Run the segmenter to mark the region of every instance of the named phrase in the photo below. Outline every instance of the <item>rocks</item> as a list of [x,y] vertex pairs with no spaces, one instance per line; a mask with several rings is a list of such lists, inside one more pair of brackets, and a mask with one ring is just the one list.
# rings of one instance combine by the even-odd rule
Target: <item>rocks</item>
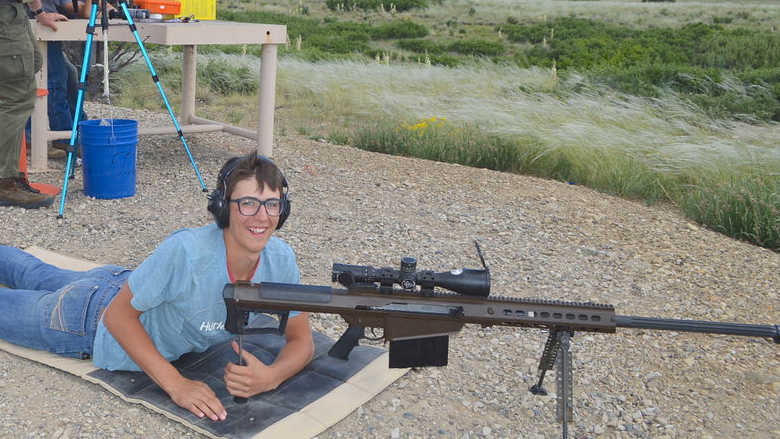
[[[401,256],[417,257],[419,269],[443,270],[479,267],[472,240],[478,239],[491,272],[494,294],[615,304],[618,314],[673,318],[730,320],[747,323],[776,323],[780,278],[780,255],[692,225],[671,208],[630,202],[584,188],[541,179],[361,151],[290,136],[278,136],[273,157],[287,173],[293,201],[292,215],[279,233],[296,251],[305,284],[329,285],[332,262],[397,267]],[[618,329],[616,334],[575,333],[572,339],[575,417],[569,437],[776,437],[780,416],[780,355],[772,342],[724,336]],[[548,438],[561,436],[555,417],[555,370],[544,380],[550,396],[532,396],[527,389],[537,381],[537,366],[547,335],[539,330],[469,325],[451,338],[448,367],[414,370],[318,437],[346,437]],[[143,136],[138,145],[137,195],[121,200],[89,199],[83,195],[80,170],[70,184],[64,220],[56,221],[57,206],[36,211],[0,207],[0,243],[21,246],[36,245],[78,257],[134,267],[172,231],[211,222],[204,196],[178,139],[172,136]],[[201,435],[139,406],[128,404],[87,382],[0,351],[0,437],[126,437],[193,438]],[[209,189],[221,165],[231,155],[253,150],[252,141],[220,133],[186,136]],[[312,315],[313,328],[335,338],[347,328],[340,316]],[[115,116],[169,123],[168,115],[115,109]],[[31,175],[32,180],[61,185],[62,169]]]

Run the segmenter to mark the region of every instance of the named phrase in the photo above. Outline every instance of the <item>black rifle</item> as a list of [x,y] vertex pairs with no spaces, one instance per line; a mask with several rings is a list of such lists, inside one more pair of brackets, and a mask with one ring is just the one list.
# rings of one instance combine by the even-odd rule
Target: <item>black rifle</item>
[[[365,328],[383,328],[381,338],[389,342],[389,368],[447,366],[449,334],[460,330],[467,323],[489,326],[511,326],[547,329],[549,333],[538,367],[538,382],[529,389],[533,394],[547,395],[543,383],[546,372],[557,366],[557,418],[563,429],[563,437],[567,438],[567,424],[572,421],[572,378],[570,338],[576,331],[614,333],[618,327],[733,335],[769,338],[780,344],[780,328],[776,325],[761,325],[690,320],[666,319],[616,315],[613,305],[581,302],[489,296],[490,284],[489,271],[477,246],[483,269],[461,269],[448,272],[416,271],[416,261],[412,258],[402,258],[400,269],[340,264],[333,264],[332,281],[341,283],[346,289],[296,284],[240,282],[226,285],[223,294],[227,309],[226,329],[234,335],[257,331],[246,328],[249,311],[284,313],[293,310],[304,312],[339,314],[348,322],[348,329],[330,349],[329,355],[346,360],[351,351],[365,335]],[[282,319],[279,328],[271,330],[282,333],[286,319]],[[437,292],[435,287],[447,289],[457,293]]]

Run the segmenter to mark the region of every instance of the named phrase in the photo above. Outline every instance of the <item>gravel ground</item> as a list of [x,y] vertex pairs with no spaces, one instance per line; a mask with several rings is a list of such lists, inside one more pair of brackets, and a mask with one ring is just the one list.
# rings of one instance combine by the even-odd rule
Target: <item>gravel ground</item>
[[[418,269],[444,270],[480,266],[471,241],[478,239],[491,270],[493,295],[614,303],[619,314],[771,324],[778,322],[780,255],[706,230],[682,218],[675,210],[626,201],[574,185],[466,167],[376,154],[293,136],[279,136],[274,156],[291,182],[292,215],[279,234],[295,248],[305,283],[327,285],[332,262],[396,267],[402,255],[418,257]],[[780,351],[769,340],[619,329],[617,334],[600,335],[579,333],[573,338],[575,419],[568,430],[573,437],[658,438],[780,437]],[[542,331],[468,325],[450,340],[449,367],[414,370],[319,437],[503,437],[536,438],[560,437],[553,396],[532,396],[526,389],[536,381],[536,368],[546,336]],[[171,136],[143,137],[139,144],[136,196],[117,200],[97,200],[84,196],[80,171],[70,185],[64,220],[56,220],[57,206],[36,211],[0,207],[0,243],[23,247],[35,245],[77,257],[135,267],[172,231],[209,222],[205,197],[177,138]],[[42,365],[0,351],[0,438],[152,437],[159,438],[200,437],[197,433],[139,406],[126,403],[97,386]],[[253,150],[252,142],[218,132],[186,137],[210,189],[220,166],[232,154]],[[345,327],[338,316],[318,315],[312,317],[314,328],[336,338]],[[166,124],[168,115],[117,109],[116,116]],[[54,160],[50,172],[33,175],[34,180],[61,185],[63,160]],[[554,390],[554,373],[548,375],[548,389]]]

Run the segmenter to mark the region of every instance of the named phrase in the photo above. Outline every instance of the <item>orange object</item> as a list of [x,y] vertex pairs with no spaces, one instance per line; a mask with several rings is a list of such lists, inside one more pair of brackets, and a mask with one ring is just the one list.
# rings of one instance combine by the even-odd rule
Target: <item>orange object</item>
[[38,88],[37,91],[37,97],[46,96],[49,94],[48,89],[44,89]]
[[[56,186],[44,183],[38,183],[30,182],[30,186],[38,190],[42,193],[50,195],[56,195],[60,193],[60,189]],[[28,175],[27,168],[26,145],[26,140],[24,134],[22,138],[22,143],[20,157],[20,165],[19,169],[24,175],[26,179]]]
[[157,14],[174,15],[179,14],[181,8],[181,4],[179,1],[161,0],[136,0],[132,3],[140,8],[149,10],[150,14]]

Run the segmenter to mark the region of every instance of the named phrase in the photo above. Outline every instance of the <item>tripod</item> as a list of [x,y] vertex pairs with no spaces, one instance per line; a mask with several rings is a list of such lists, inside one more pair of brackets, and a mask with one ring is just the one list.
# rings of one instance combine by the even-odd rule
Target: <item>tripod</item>
[[[83,106],[84,97],[87,87],[87,80],[98,8],[100,0],[92,0],[90,15],[86,31],[87,35],[79,80],[79,87],[69,145],[67,149],[68,153],[58,215],[58,218],[63,218],[63,214],[69,179],[73,169],[74,153],[78,151],[78,147],[76,143],[78,126]],[[208,190],[196,164],[179,124],[175,116],[145,47],[137,31],[133,18],[128,9],[126,0],[120,0],[119,5],[131,31],[140,49],[152,77],[165,105],[176,130],[179,138],[192,165],[203,192],[207,194]],[[102,7],[102,15],[101,26],[103,30],[104,44],[107,44],[109,21],[104,0]],[[108,69],[108,65],[104,65],[103,69]]]

